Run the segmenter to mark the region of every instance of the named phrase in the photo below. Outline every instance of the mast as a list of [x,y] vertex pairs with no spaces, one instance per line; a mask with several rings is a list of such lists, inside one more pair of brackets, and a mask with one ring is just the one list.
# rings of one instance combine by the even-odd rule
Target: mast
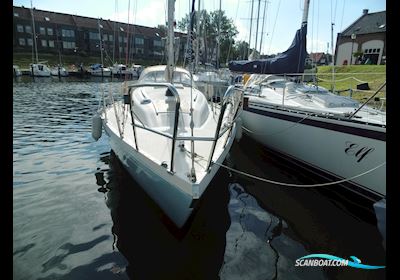
[[[129,34],[130,26],[129,22],[130,18],[130,0],[128,2],[128,21],[126,33],[128,34],[126,35],[127,41],[126,45],[125,60],[125,65],[128,66],[129,49],[129,39],[130,41]],[[125,81],[127,76],[125,74]]]
[[104,68],[103,61],[103,54],[102,41],[100,28],[102,27],[100,23],[100,19],[98,17],[98,23],[99,39],[99,44],[101,55],[101,63]]
[[258,0],[258,12],[257,17],[256,32],[255,46],[254,50],[255,48],[255,52],[257,48],[258,36],[258,30],[259,22],[260,8],[261,0]]
[[249,47],[247,55],[248,56],[250,55],[251,45],[251,38],[252,26],[253,12],[254,0],[252,0],[251,12],[250,21],[250,26],[249,41]]
[[62,50],[58,49],[59,59],[59,66],[60,68],[62,64],[61,57],[61,51]]
[[175,0],[168,0],[168,26],[167,47],[168,57],[166,71],[166,77],[167,82],[171,83],[172,81],[172,77],[174,65],[174,8]]
[[301,26],[305,25],[305,23],[306,25],[308,20],[309,4],[310,0],[305,0],[304,3],[304,9],[303,13],[302,24]]
[[[307,31],[308,14],[309,10],[309,6],[310,0],[304,0],[304,6],[302,22],[301,24],[301,28],[305,27]],[[300,61],[300,57],[302,56],[299,56],[299,58],[297,72],[299,72],[300,65],[304,65],[305,61]],[[305,49],[306,47],[306,40],[304,43]],[[304,68],[303,67],[302,72],[304,72]],[[306,49],[304,51],[306,54]],[[302,58],[305,60],[305,57]]]
[[264,31],[265,19],[268,0],[266,0],[264,3],[264,10],[263,15],[262,28],[261,32],[260,45],[259,52],[261,56],[262,44]]
[[196,20],[196,41],[195,58],[195,72],[199,71],[198,70],[199,56],[199,52],[200,36],[199,38],[200,32],[200,0],[198,0],[198,8]]
[[216,62],[216,68],[219,69],[219,65],[220,49],[220,34],[221,16],[221,4],[222,0],[220,0],[219,2],[219,6],[218,23],[218,29],[217,34],[218,32],[217,39],[217,45]]
[[[116,39],[116,20],[114,20],[113,29],[114,29],[113,32],[114,30],[113,37],[113,65],[115,62],[115,46],[116,40],[118,43],[119,46],[119,41],[117,40]],[[119,14],[117,12],[118,0],[115,0],[115,15]]]
[[331,23],[331,44],[332,60],[332,85],[331,89],[333,93],[335,90],[335,63],[334,59],[335,59],[334,55],[333,40],[333,35],[334,23]]
[[33,33],[32,35],[34,43],[36,59],[36,63],[38,63],[38,59],[37,44],[36,38],[35,25],[34,19],[33,10],[32,0],[31,1],[31,11],[32,23]]

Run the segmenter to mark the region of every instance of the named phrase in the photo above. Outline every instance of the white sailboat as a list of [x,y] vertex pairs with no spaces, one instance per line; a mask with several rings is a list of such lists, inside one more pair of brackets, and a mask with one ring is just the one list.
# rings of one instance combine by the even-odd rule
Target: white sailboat
[[69,74],[67,70],[66,71],[65,67],[60,66],[56,66],[51,69],[51,74],[52,76],[56,76],[67,77]]
[[138,74],[136,70],[132,68],[128,68],[125,64],[119,64],[115,63],[112,68],[111,66],[112,75],[115,76],[120,76],[124,77],[126,76],[130,78],[138,78],[139,75]]
[[[54,76],[65,77],[69,76],[69,72],[62,66],[61,53],[60,49],[58,49],[59,59],[59,64],[51,69],[51,75]],[[59,47],[59,44],[58,45]]]
[[13,65],[13,76],[16,77],[21,76],[22,74],[22,73],[18,65]]
[[35,49],[36,63],[31,63],[30,66],[30,72],[32,76],[37,77],[49,77],[51,76],[51,72],[49,67],[43,62],[39,62],[38,58],[37,43],[37,39],[35,29],[35,24],[33,11],[32,0],[31,3],[31,7],[32,27],[33,31],[32,35]]
[[112,71],[110,68],[106,67],[104,67],[103,53],[103,49],[102,38],[101,29],[104,27],[100,24],[100,20],[98,18],[98,22],[99,42],[99,46],[101,57],[101,64],[94,64],[89,67],[88,71],[90,75],[98,77],[111,77],[112,75]]
[[49,67],[44,63],[42,63],[36,62],[38,63],[34,63],[30,64],[30,71],[32,76],[39,77],[50,77],[51,75],[51,71]]
[[88,73],[89,71],[90,75],[98,77],[111,77],[111,73],[112,73],[111,69],[107,67],[103,67],[103,65],[101,64],[94,64],[89,66]]
[[[229,66],[230,71],[252,73],[244,87],[245,93],[243,111],[241,116],[244,132],[248,135],[283,157],[309,170],[325,177],[330,182],[337,182],[361,195],[374,201],[379,200],[386,195],[386,113],[376,109],[371,108],[348,97],[339,96],[321,87],[313,86],[291,80],[287,74],[303,72],[304,68],[306,35],[309,0],[305,0],[305,5],[301,29],[297,33],[294,41],[288,50],[272,60],[263,60],[231,62]],[[377,92],[383,88],[385,84],[379,88]]]
[[201,198],[219,168],[219,164],[223,162],[234,140],[236,131],[236,120],[241,110],[242,98],[242,93],[233,87],[229,88],[220,104],[208,103],[204,95],[194,85],[190,71],[174,66],[174,32],[173,28],[174,12],[174,0],[168,0],[168,65],[155,66],[146,68],[141,74],[137,83],[129,85],[122,101],[116,101],[110,93],[111,103],[102,107],[98,116],[93,119],[93,138],[98,139],[101,135],[101,126],[109,137],[111,148],[132,176],[178,227],[184,226],[193,211],[197,201]]

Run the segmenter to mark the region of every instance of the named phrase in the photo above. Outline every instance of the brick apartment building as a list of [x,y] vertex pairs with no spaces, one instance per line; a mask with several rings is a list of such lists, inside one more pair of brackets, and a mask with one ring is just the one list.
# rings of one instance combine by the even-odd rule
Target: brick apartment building
[[[103,48],[104,64],[109,65],[113,62],[124,63],[127,53],[125,52],[129,49],[128,53],[130,60],[140,59],[145,60],[163,60],[165,51],[165,30],[158,28],[154,28],[106,20],[40,10],[21,7],[13,6],[13,51],[27,53],[32,52],[35,43],[33,39],[33,32],[36,32],[36,40],[38,53],[43,54],[58,54],[86,56],[98,56],[100,62],[100,35],[102,39],[101,44]],[[175,37],[179,37],[179,59],[182,60],[186,38],[186,34],[175,31]],[[32,13],[33,15],[35,24],[33,29]],[[127,44],[129,34],[129,44]]]

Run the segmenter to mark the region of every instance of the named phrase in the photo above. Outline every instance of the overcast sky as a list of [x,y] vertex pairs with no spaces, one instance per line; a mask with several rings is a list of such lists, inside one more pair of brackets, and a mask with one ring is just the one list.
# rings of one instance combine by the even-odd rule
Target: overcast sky
[[[12,5],[31,7],[31,3],[37,9],[91,17],[116,20],[128,23],[128,6],[129,8],[129,23],[153,27],[166,22],[166,14],[167,0],[40,0],[14,0]],[[329,43],[329,53],[331,46],[331,23],[334,23],[333,39],[335,44],[337,33],[342,31],[361,16],[363,9],[368,9],[369,13],[386,11],[386,0],[321,0],[315,1],[311,0],[308,19],[307,52],[327,52]],[[251,48],[255,45],[258,13],[259,10],[259,20],[257,44],[259,50],[261,37],[262,39],[262,53],[271,54],[284,51],[290,46],[296,31],[300,26],[303,14],[304,0],[254,0],[253,13]],[[233,20],[239,32],[235,40],[244,40],[249,42],[249,36],[252,0],[222,0],[221,5],[227,16]],[[177,21],[183,18],[189,11],[191,1],[185,0],[176,0],[175,7],[175,16]],[[218,0],[200,0],[200,7],[209,11],[218,10],[220,4]],[[264,28],[262,28],[264,9],[266,3],[266,15],[264,21]],[[196,0],[196,9],[198,4]]]

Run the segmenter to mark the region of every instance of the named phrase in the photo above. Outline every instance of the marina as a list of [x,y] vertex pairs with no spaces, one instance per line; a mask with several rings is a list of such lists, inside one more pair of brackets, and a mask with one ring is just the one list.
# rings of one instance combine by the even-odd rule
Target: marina
[[[104,82],[67,79],[60,83],[57,78],[51,82],[46,78],[33,82],[27,77],[22,77],[27,79],[13,84],[14,124],[13,144],[14,162],[13,218],[14,246],[13,258],[15,279],[93,279],[158,279],[162,274],[167,278],[233,279],[239,275],[270,275],[295,275],[299,279],[361,279],[367,278],[380,279],[385,278],[385,270],[364,270],[325,268],[319,271],[303,268],[294,270],[294,262],[298,257],[315,252],[327,252],[344,257],[355,254],[365,263],[380,265],[385,263],[385,252],[372,205],[358,203],[355,197],[329,187],[310,189],[286,188],[264,183],[220,168],[185,234],[176,231],[163,212],[132,178],[112,152],[105,135],[95,143],[91,135],[91,115],[98,107],[98,97],[102,87],[118,89],[121,82]],[[310,184],[321,182],[319,178],[286,164],[244,134],[239,144],[234,142],[228,160],[231,167],[257,176],[277,181],[300,184]],[[249,254],[253,254],[251,264],[233,265]],[[240,244],[240,254],[232,255],[235,244]]]

